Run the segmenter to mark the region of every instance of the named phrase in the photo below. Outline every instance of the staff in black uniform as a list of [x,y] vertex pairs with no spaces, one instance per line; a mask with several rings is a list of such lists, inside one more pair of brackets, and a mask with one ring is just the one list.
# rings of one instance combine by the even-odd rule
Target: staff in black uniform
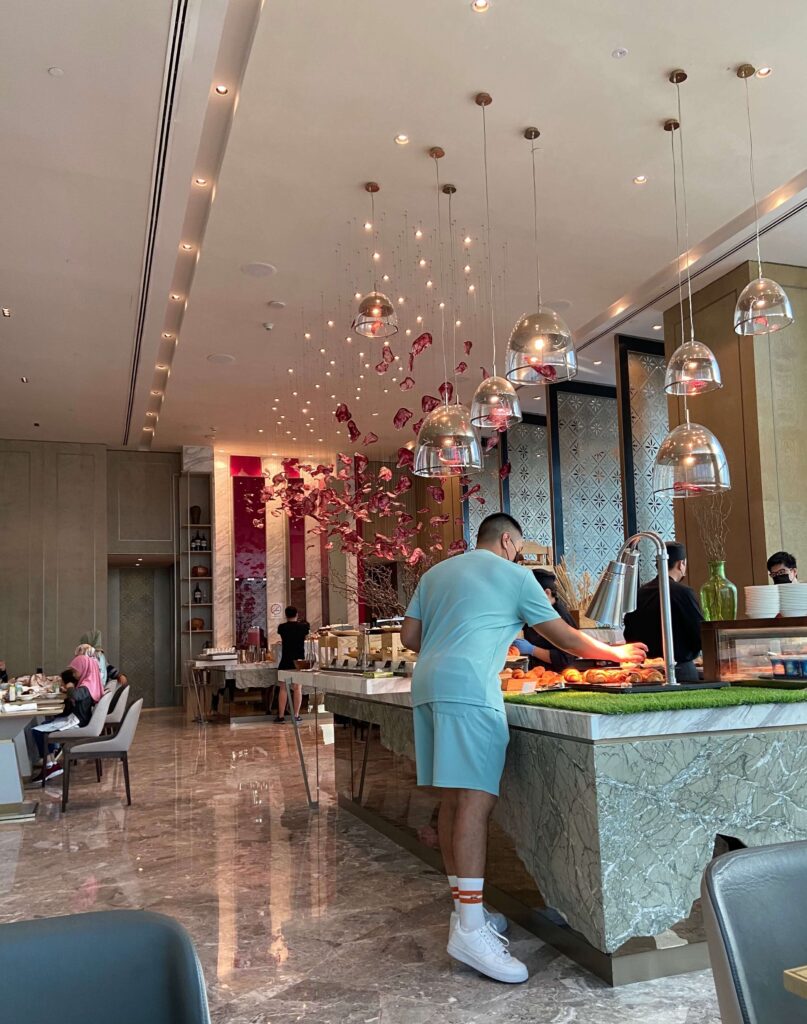
[[[539,665],[546,666],[559,673],[576,660],[573,656],[557,647],[540,635],[528,625],[524,625],[524,639],[515,640],[514,644],[522,655],[528,655],[530,669]],[[556,575],[544,569],[534,569],[533,575],[561,619],[575,629],[576,625],[564,603],[558,596]]]
[[[693,590],[682,583],[687,571],[687,559],[685,546],[677,542],[667,542],[667,548],[674,655],[676,667],[676,679],[680,682],[698,682],[699,676],[694,662],[701,650],[701,625],[704,620],[698,600]],[[624,622],[625,642],[642,641],[648,646],[648,658],[663,657],[661,631],[659,577],[639,587],[636,611],[626,614]]]

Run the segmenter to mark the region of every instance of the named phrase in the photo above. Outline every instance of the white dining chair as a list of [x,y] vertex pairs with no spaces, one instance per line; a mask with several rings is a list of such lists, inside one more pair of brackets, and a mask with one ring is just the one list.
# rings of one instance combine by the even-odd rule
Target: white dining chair
[[[104,727],[110,703],[112,699],[113,694],[104,694],[94,707],[90,721],[87,726],[63,730],[46,734],[45,746],[51,743],[57,743],[62,745],[64,749],[64,758],[66,759],[68,750],[72,743],[99,737]],[[44,788],[46,781],[46,775],[43,767],[42,787]]]
[[140,698],[129,709],[118,732],[115,736],[75,745],[65,753],[62,801],[62,812],[66,810],[69,794],[71,764],[81,760],[93,760],[97,763],[105,759],[116,759],[122,762],[126,793],[127,805],[131,805],[131,798],[128,756],[138,723],[144,699]]

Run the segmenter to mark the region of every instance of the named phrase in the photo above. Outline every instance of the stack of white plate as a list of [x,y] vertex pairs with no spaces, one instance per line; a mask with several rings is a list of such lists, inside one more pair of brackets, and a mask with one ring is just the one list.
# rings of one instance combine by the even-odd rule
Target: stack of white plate
[[791,583],[779,585],[774,588],[779,591],[780,609],[783,616],[788,617],[800,617],[807,616],[807,584]]
[[746,614],[748,618],[759,619],[776,617],[780,610],[780,600],[779,593],[784,587],[776,585],[745,586],[745,602]]

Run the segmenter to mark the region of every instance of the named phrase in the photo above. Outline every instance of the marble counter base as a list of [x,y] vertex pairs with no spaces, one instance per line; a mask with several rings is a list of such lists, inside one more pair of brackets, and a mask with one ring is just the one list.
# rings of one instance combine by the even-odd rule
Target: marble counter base
[[[500,795],[493,817],[540,896],[595,948],[606,954],[615,953],[633,940],[668,934],[660,941],[678,944],[703,938],[683,926],[698,898],[701,874],[712,857],[718,835],[736,837],[748,846],[807,839],[807,795],[801,781],[807,772],[807,748],[802,730],[779,728],[749,733],[730,732],[594,743],[513,728]],[[411,765],[404,783],[414,789],[414,747],[411,712],[379,701],[329,695],[325,706],[338,715],[379,726],[380,746]],[[365,797],[356,784],[359,766],[353,765],[352,799]],[[413,806],[425,798],[419,789],[412,796]]]

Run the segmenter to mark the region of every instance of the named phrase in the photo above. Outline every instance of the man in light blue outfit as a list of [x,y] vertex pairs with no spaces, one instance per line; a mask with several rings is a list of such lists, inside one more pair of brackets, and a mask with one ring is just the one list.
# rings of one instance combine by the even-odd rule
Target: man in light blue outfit
[[527,967],[509,954],[501,934],[508,924],[502,915],[486,912],[482,901],[488,822],[498,795],[509,734],[498,672],[504,667],[507,650],[525,623],[558,647],[578,657],[639,664],[647,653],[643,643],[611,648],[579,632],[559,618],[531,572],[518,564],[524,542],[519,522],[502,512],[487,517],[479,527],[476,549],[438,563],[423,576],[409,606],[402,629],[402,643],[419,654],[413,678],[412,691],[418,784],[445,789],[438,818],[440,845],[455,903],[450,925],[448,951],[451,956],[502,982],[526,981]]

